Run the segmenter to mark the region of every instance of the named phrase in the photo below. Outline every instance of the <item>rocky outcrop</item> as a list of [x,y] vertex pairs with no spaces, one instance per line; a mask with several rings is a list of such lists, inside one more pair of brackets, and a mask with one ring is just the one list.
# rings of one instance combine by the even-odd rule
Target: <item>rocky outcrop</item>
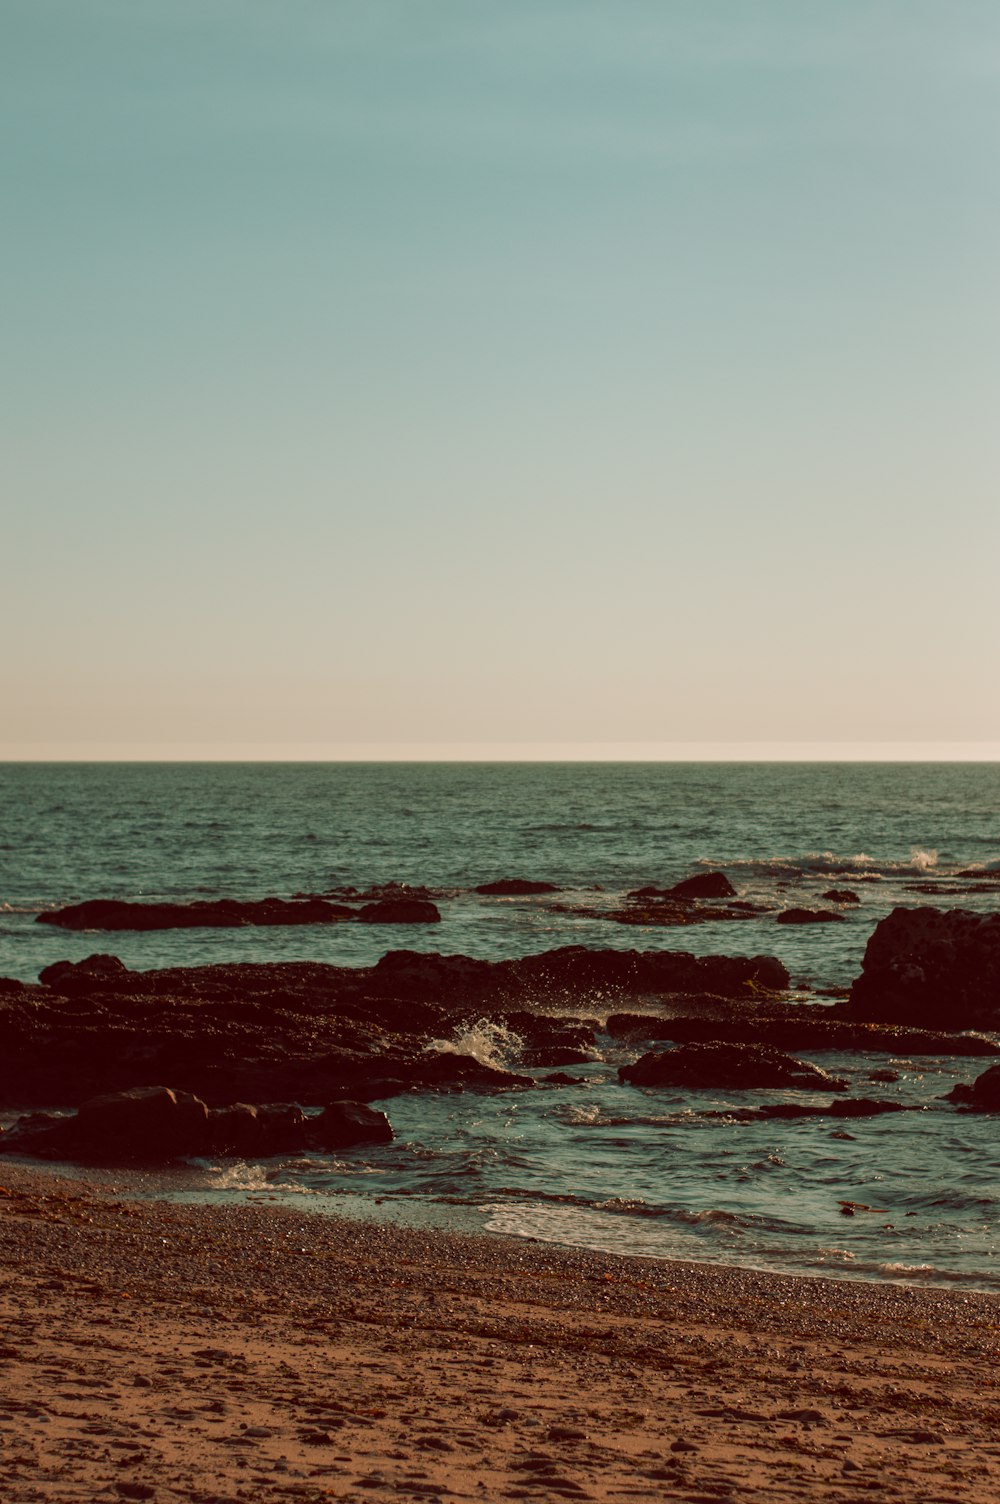
[[779,913],[776,917],[776,923],[787,925],[802,925],[835,922],[844,922],[844,916],[838,912],[830,910],[816,910],[799,907],[794,907]]
[[946,1095],[945,1099],[968,1109],[981,1112],[1000,1112],[1000,1066],[993,1066],[983,1073],[970,1085],[959,1083]]
[[697,899],[714,899],[735,897],[736,890],[726,875],[721,870],[697,874],[681,881],[664,891],[665,897]]
[[552,893],[560,891],[559,887],[551,882],[530,880],[517,878],[506,878],[478,885],[472,890],[478,894],[490,896],[527,896]]
[[[571,949],[500,962],[406,951],[391,952],[372,967],[340,967],[315,963],[247,963],[134,972],[114,956],[94,955],[81,962],[60,962],[44,969],[43,985],[0,994],[0,1106],[22,1108],[43,1104],[75,1105],[90,1097],[127,1088],[139,1081],[169,1081],[216,1107],[236,1102],[373,1100],[409,1089],[492,1091],[523,1088],[531,1078],[494,1068],[462,1052],[461,1038],[478,1019],[518,1017],[511,1026],[524,1042],[523,1062],[530,1068],[584,1062],[592,1057],[594,1019],[546,1018],[546,1008],[604,1014],[608,999],[704,991],[751,997],[788,981],[783,967],[771,958],[693,957],[684,953]],[[451,1048],[429,1049],[432,1041],[452,1041]]]
[[1000,1029],[1000,913],[981,914],[959,909],[942,910],[931,907],[911,909],[899,907],[879,922],[868,942],[859,978],[853,984],[848,1006],[851,1014],[860,1019],[908,1023],[945,1030]]
[[83,1102],[75,1115],[33,1114],[22,1118],[0,1140],[2,1150],[42,1157],[122,1163],[161,1163],[187,1156],[237,1156],[260,1158],[308,1149],[336,1150],[362,1143],[388,1142],[394,1136],[387,1115],[356,1102],[337,1102],[317,1114],[308,1114],[297,1104],[234,1104],[214,1110],[193,1094],[163,1086],[147,1086],[104,1095]]
[[412,899],[383,899],[367,905],[356,914],[358,922],[369,924],[415,924],[438,923],[442,918],[435,904],[429,900]]
[[783,1088],[814,1090],[846,1090],[846,1083],[829,1075],[819,1067],[762,1045],[722,1043],[718,1041],[686,1045],[665,1051],[651,1051],[632,1064],[620,1067],[618,1074],[622,1082],[639,1086],[662,1086],[692,1089],[736,1089],[741,1090]]
[[862,1023],[844,1015],[842,1008],[821,1004],[787,1004],[706,997],[683,999],[684,1012],[671,1016],[617,1012],[608,1017],[606,1029],[613,1037],[685,1043],[714,1040],[721,1036],[731,1043],[764,1044],[786,1051],[831,1050],[913,1056],[952,1056],[977,1057],[1000,1054],[1000,1046],[979,1033],[954,1034],[891,1024]]
[[411,996],[459,999],[551,1001],[602,999],[618,994],[714,993],[720,996],[745,996],[756,990],[778,991],[788,987],[789,977],[784,965],[774,957],[695,957],[687,952],[618,950],[571,946],[512,961],[488,962],[464,957],[400,951],[389,952],[371,971],[372,984]]
[[266,898],[257,901],[218,900],[183,903],[142,903],[113,900],[91,900],[38,914],[36,922],[70,930],[149,931],[179,928],[309,925],[342,922],[357,917],[354,909],[319,898],[296,900]]

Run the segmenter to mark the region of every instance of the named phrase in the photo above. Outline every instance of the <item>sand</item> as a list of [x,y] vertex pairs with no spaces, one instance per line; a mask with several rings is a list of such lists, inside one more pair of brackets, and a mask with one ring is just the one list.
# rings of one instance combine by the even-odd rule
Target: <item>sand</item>
[[219,1208],[130,1199],[111,1176],[75,1180],[0,1160],[0,1500],[19,1501],[143,1499],[213,1501],[620,1499],[847,1501],[886,1494],[909,1501],[995,1501],[1000,1495],[1000,1308],[993,1297],[852,1281],[813,1280],[702,1266],[578,1253],[512,1239],[397,1230],[255,1203]]

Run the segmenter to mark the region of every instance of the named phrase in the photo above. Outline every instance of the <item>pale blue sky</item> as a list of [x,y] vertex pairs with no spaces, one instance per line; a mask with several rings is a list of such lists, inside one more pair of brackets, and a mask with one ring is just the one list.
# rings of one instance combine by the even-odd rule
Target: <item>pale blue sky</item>
[[970,0],[575,0],[238,0],[0,0],[0,163],[4,206],[3,575],[0,755],[322,755],[329,752],[697,744],[1000,743],[997,478],[1000,458],[1000,7]]

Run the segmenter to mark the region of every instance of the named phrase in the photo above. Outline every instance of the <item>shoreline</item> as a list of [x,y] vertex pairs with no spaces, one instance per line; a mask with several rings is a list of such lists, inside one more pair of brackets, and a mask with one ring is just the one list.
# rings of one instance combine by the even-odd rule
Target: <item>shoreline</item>
[[419,1230],[256,1202],[227,1206],[130,1199],[119,1174],[85,1170],[71,1178],[11,1159],[0,1162],[0,1373],[9,1425],[0,1452],[11,1500],[184,1497],[199,1501],[418,1498],[672,1498],[700,1500],[771,1496],[834,1504],[876,1488],[903,1498],[985,1501],[1000,1494],[1000,1306],[991,1294],[601,1254],[493,1234]]

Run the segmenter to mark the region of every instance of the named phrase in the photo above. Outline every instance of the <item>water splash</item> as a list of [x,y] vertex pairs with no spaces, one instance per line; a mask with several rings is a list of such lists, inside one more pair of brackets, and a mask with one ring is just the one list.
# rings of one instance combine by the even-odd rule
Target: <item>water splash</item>
[[461,1025],[450,1039],[435,1039],[425,1046],[426,1052],[451,1053],[474,1058],[483,1065],[497,1070],[509,1070],[519,1062],[524,1045],[523,1038],[503,1023],[484,1017],[473,1022]]

